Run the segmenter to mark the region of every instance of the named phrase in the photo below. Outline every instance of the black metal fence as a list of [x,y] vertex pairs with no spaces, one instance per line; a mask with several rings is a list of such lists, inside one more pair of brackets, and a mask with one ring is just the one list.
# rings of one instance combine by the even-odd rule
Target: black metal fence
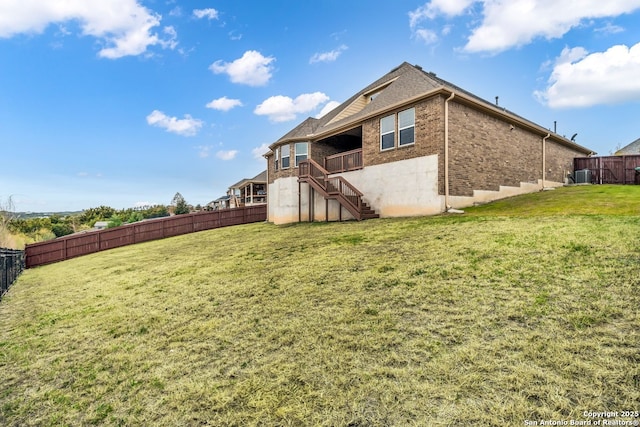
[[25,255],[24,251],[10,249],[0,248],[0,300],[11,286],[25,267]]

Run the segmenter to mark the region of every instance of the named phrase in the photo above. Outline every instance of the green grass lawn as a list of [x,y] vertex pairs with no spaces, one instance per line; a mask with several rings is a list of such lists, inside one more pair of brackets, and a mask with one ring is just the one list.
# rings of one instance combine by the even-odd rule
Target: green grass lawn
[[283,226],[255,224],[208,231],[116,249],[26,271],[0,303],[0,425],[17,426],[113,425],[134,426],[446,426],[469,425],[522,426],[528,420],[588,420],[583,411],[640,411],[640,186],[580,186],[523,196],[472,209],[461,215]]

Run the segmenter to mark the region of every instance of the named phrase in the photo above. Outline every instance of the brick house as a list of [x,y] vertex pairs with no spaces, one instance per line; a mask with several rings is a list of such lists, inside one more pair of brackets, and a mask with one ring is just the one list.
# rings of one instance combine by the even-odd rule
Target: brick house
[[263,205],[267,203],[267,171],[265,170],[252,178],[248,179],[243,179],[232,185],[227,189],[227,194],[209,203],[209,207],[215,210],[242,207],[246,206]]
[[574,157],[591,155],[592,151],[494,104],[486,101],[413,65],[405,62],[362,90],[321,118],[308,118],[271,145],[267,154],[268,220],[277,224],[313,220],[333,220],[438,214],[452,208],[463,208],[475,204],[561,185],[572,170]]

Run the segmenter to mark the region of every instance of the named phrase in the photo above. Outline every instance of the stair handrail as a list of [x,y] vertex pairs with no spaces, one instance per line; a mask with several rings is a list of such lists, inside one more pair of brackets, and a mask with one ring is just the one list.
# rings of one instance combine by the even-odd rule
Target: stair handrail
[[[332,184],[336,189],[336,192],[341,196],[344,201],[352,206],[358,214],[357,216],[360,218],[362,214],[362,196],[364,195],[349,182],[341,176],[336,176],[338,177],[327,178],[326,181],[328,183],[336,179],[339,184],[338,185]],[[349,190],[353,194],[348,194],[345,188]],[[332,193],[328,191],[329,185],[326,185],[325,188],[327,188],[327,192]]]
[[326,192],[327,191],[326,184],[326,180],[328,175],[328,171],[312,159],[308,159],[300,161],[299,165],[298,172],[299,178],[311,179],[318,185]]
[[[363,194],[342,176],[329,177],[329,172],[314,160],[310,159],[306,159],[299,163],[298,177],[311,180],[328,195],[337,196],[337,200],[355,216],[358,220],[362,220],[362,198]],[[330,186],[336,189],[333,192]],[[337,181],[337,185],[333,182]]]

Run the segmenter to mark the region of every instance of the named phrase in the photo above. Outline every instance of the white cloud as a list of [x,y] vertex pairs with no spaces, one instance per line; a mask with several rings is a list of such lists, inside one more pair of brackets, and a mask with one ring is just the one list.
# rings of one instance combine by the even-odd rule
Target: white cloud
[[166,129],[166,131],[185,136],[195,136],[204,123],[200,120],[196,119],[187,114],[184,119],[179,119],[175,117],[169,117],[159,110],[155,110],[146,117],[148,125],[154,126]]
[[253,113],[259,115],[267,115],[272,122],[282,122],[294,120],[298,114],[310,112],[329,100],[328,96],[320,92],[300,95],[294,99],[289,97],[280,95],[270,97],[257,106]]
[[[482,9],[483,20],[472,31],[463,50],[467,52],[481,52],[498,53],[508,49],[525,45],[537,38],[553,39],[561,37],[575,27],[586,24],[593,25],[593,22],[584,22],[593,19],[609,18],[632,12],[640,7],[640,0],[621,0],[613,1],[591,0],[580,0],[579,5],[570,1],[544,0],[433,0],[409,13],[409,26],[417,37],[416,32],[423,29],[420,25],[424,22],[433,20],[440,16],[453,17],[468,13],[470,8],[479,5]],[[608,31],[621,31],[620,27],[610,26]]]
[[241,58],[235,60],[229,63],[219,60],[210,65],[209,69],[216,74],[224,73],[228,74],[232,82],[236,83],[245,84],[251,86],[262,86],[267,84],[272,75],[273,68],[270,64],[276,59],[272,57],[265,57],[259,52],[253,51],[246,51]]
[[309,63],[311,64],[321,62],[332,62],[336,60],[342,53],[349,48],[345,45],[341,45],[336,49],[328,52],[320,53],[316,53],[310,58]]
[[236,150],[221,150],[216,153],[216,157],[222,160],[226,161],[234,159],[238,153],[238,151]]
[[161,16],[144,7],[135,0],[88,1],[84,0],[51,1],[33,0],[5,0],[0,3],[0,37],[8,38],[21,33],[34,34],[42,33],[51,23],[60,25],[72,21],[79,22],[82,35],[95,37],[100,40],[103,46],[98,55],[105,58],[114,59],[126,56],[133,56],[145,53],[150,46],[159,45],[164,48],[174,48],[173,44],[164,40],[152,30],[160,25]]
[[608,22],[603,26],[595,29],[594,31],[599,33],[608,34],[615,34],[620,33],[625,31],[626,30],[622,27],[615,25],[610,22]]
[[213,147],[213,146],[208,145],[206,146],[197,146],[196,148],[198,151],[198,156],[201,158],[207,158],[210,156],[210,152]]
[[455,16],[460,14],[477,0],[433,0],[418,8],[413,11],[409,12],[410,26],[412,29],[416,28],[419,23],[425,20],[433,19],[441,14],[449,16]]
[[230,40],[235,41],[241,40],[243,35],[235,30],[233,30],[228,33],[228,35]]
[[613,46],[606,51],[589,54],[585,49],[579,47],[572,49],[565,48],[557,60],[549,80],[549,86],[543,91],[538,91],[533,94],[542,102],[553,108],[584,107],[602,104],[614,104],[632,101],[640,101],[640,43],[629,48],[624,45]]
[[205,105],[209,108],[222,111],[228,111],[236,107],[243,106],[242,102],[237,99],[230,99],[225,96],[221,97],[222,98],[215,99]]
[[320,112],[320,113],[315,117],[319,119],[340,105],[340,102],[334,101],[330,101],[324,106]]
[[438,35],[433,31],[428,29],[424,29],[420,28],[420,29],[415,30],[414,35],[417,39],[428,45],[436,43],[439,39]]
[[219,15],[219,13],[216,9],[210,8],[206,8],[208,9],[194,9],[193,11],[193,15],[197,18],[199,19],[206,18],[210,20],[214,19],[218,19]]
[[269,152],[269,145],[268,143],[264,143],[258,147],[256,147],[252,150],[252,154],[255,159],[263,161],[264,159],[263,155]]
[[166,26],[168,27],[164,27],[163,31],[168,37],[168,39],[160,41],[161,46],[165,48],[168,48],[172,50],[178,45],[177,38],[177,33],[174,27],[172,26]]

